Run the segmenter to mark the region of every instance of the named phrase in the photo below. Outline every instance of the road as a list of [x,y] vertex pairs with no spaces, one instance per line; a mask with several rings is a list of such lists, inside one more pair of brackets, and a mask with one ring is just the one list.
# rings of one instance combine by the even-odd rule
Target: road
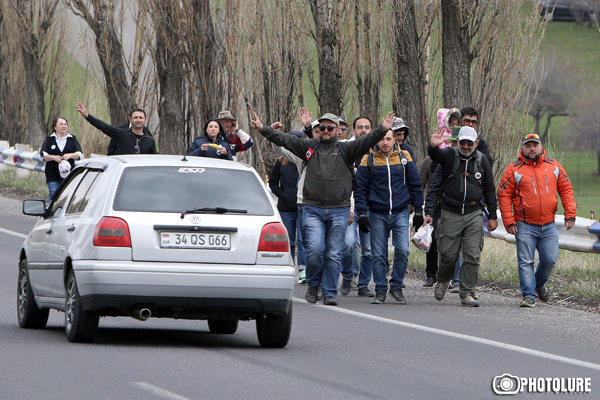
[[[497,398],[492,389],[493,378],[507,373],[520,378],[530,378],[539,385],[546,382],[536,378],[589,378],[590,391],[585,398],[597,398],[600,391],[600,319],[597,315],[542,304],[534,309],[520,309],[516,299],[481,293],[481,308],[461,308],[456,294],[449,294],[441,303],[435,300],[431,289],[422,288],[419,281],[408,281],[405,293],[409,304],[401,306],[388,303],[377,306],[353,293],[340,299],[338,308],[307,304],[303,299],[305,287],[295,289],[293,329],[289,344],[285,349],[263,349],[258,345],[254,322],[243,322],[235,335],[210,335],[205,321],[151,320],[143,322],[128,318],[101,318],[97,339],[93,344],[72,344],[67,341],[64,332],[64,314],[52,310],[47,329],[25,330],[18,327],[16,316],[17,262],[20,245],[36,219],[20,215],[20,202],[0,197],[0,367],[0,399],[315,399],[382,399]],[[527,393],[528,386],[517,398],[540,398],[540,393]]]

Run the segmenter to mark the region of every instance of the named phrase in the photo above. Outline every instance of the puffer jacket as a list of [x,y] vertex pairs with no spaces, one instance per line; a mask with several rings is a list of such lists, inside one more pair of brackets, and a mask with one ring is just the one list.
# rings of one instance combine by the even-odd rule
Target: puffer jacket
[[357,189],[355,193],[355,204],[357,215],[366,214],[368,208],[369,212],[392,213],[403,212],[410,203],[417,209],[421,209],[423,202],[423,193],[421,187],[421,179],[416,166],[410,155],[407,151],[401,150],[404,156],[396,149],[387,157],[379,151],[374,152],[372,167],[368,166],[368,155],[364,156],[357,172]]
[[503,223],[506,228],[515,223],[515,220],[522,221],[537,225],[544,225],[554,221],[558,203],[556,193],[560,195],[565,212],[565,219],[576,219],[576,205],[572,185],[563,167],[555,160],[545,157],[546,153],[544,149],[542,155],[535,161],[526,158],[519,154],[519,161],[508,166],[503,175],[498,190],[498,196]]

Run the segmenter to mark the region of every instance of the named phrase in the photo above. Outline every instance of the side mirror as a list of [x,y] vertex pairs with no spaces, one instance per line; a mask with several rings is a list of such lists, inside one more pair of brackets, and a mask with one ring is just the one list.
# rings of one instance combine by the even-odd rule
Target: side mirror
[[23,214],[33,216],[46,216],[46,204],[44,200],[39,200],[29,199],[23,201]]

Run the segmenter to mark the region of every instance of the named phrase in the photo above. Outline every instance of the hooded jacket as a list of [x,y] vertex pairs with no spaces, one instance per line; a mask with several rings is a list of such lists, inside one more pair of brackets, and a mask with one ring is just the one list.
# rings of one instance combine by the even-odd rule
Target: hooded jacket
[[274,164],[270,174],[269,175],[269,186],[273,194],[275,194],[278,198],[277,207],[280,212],[295,212],[298,210],[297,201],[298,176],[298,171],[296,166],[294,163],[283,157],[279,157]]
[[572,185],[564,169],[557,161],[545,157],[546,153],[544,149],[537,161],[526,159],[520,152],[518,161],[508,166],[503,175],[498,190],[498,196],[503,223],[506,228],[515,223],[516,220],[538,225],[544,225],[554,221],[558,203],[556,193],[560,195],[565,212],[565,219],[576,219],[576,205]]

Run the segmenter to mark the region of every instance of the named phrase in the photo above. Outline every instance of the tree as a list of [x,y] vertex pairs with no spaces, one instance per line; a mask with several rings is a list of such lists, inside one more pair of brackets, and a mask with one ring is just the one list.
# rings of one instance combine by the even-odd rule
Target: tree
[[595,151],[597,155],[598,165],[595,175],[600,177],[600,141],[597,139],[600,134],[600,95],[596,90],[591,90],[576,99],[570,108],[569,117],[569,123],[565,132],[564,131],[566,147],[571,149],[588,151],[590,150]]

